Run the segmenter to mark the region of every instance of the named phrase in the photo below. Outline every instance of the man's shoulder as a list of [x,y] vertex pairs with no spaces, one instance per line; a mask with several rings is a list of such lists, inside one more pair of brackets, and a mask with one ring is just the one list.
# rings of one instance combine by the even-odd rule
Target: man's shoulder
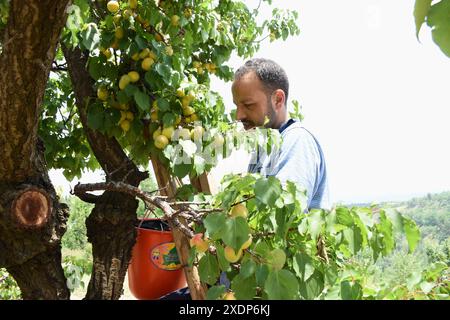
[[308,130],[298,121],[296,121],[293,123],[281,133],[283,140],[287,139],[293,141],[304,140],[312,142],[316,142],[316,140],[309,130]]

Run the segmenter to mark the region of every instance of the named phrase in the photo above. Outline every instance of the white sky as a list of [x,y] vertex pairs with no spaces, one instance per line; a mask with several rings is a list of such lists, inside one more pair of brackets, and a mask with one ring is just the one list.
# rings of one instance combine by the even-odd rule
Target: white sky
[[[416,40],[413,13],[414,0],[322,0],[273,0],[273,4],[298,10],[301,35],[284,41],[264,42],[257,56],[269,58],[281,63],[290,78],[290,99],[297,99],[302,106],[305,117],[304,124],[319,140],[325,153],[333,202],[350,202],[400,200],[424,194],[450,190],[450,100],[449,89],[450,61],[431,40],[430,29],[424,25],[420,34],[421,44]],[[218,180],[224,173],[244,171],[247,165],[246,154],[239,152],[222,163],[212,174]],[[228,109],[234,108],[230,88],[231,84],[213,80],[212,89],[222,93]],[[51,176],[55,184],[68,190],[68,182],[64,181],[61,174],[52,171]],[[239,58],[232,58],[230,65],[236,68],[245,62]],[[99,174],[83,176],[82,181],[97,181]],[[246,1],[250,7],[255,7],[259,1]],[[262,4],[262,11],[268,5]]]

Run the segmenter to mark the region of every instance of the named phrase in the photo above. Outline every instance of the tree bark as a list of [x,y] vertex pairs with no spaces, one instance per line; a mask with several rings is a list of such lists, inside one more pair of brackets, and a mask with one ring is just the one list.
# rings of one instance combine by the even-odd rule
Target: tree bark
[[67,17],[66,9],[71,0],[11,0],[7,25],[3,36],[2,51],[0,59],[0,136],[0,266],[5,267],[18,283],[24,299],[68,299],[70,295],[61,265],[60,241],[65,231],[68,214],[67,206],[60,203],[48,176],[48,171],[44,156],[44,147],[37,137],[37,130],[43,96],[59,37]]
[[[122,294],[124,281],[136,237],[135,225],[137,221],[136,211],[138,203],[133,196],[121,193],[106,191],[97,201],[93,210],[86,222],[88,238],[93,248],[93,271],[85,299],[119,299]],[[117,140],[90,128],[87,123],[87,110],[90,101],[94,101],[96,95],[94,89],[94,82],[86,69],[88,57],[78,49],[63,48],[76,98],[78,112],[89,143],[96,158],[106,174],[107,180],[112,181],[121,181],[137,187],[140,182],[148,177],[148,173],[140,172],[137,167],[126,155]]]

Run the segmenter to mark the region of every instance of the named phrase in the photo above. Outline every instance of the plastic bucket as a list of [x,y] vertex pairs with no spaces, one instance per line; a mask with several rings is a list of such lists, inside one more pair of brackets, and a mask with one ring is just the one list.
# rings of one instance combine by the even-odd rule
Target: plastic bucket
[[137,240],[132,252],[132,257],[128,269],[128,279],[130,292],[138,299],[143,299],[147,300],[156,299],[166,294],[187,286],[183,269],[179,260],[172,234],[167,224],[163,221],[159,219],[144,219],[139,227],[137,227]]

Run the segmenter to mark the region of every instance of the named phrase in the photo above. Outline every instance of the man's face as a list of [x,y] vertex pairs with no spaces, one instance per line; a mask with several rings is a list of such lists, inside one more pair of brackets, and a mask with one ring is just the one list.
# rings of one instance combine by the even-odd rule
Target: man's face
[[233,82],[232,89],[233,101],[237,107],[236,116],[237,120],[242,122],[246,130],[263,125],[266,115],[269,119],[269,123],[266,124],[266,127],[271,128],[275,119],[275,112],[272,106],[271,99],[267,95],[262,83],[254,72],[249,72]]

